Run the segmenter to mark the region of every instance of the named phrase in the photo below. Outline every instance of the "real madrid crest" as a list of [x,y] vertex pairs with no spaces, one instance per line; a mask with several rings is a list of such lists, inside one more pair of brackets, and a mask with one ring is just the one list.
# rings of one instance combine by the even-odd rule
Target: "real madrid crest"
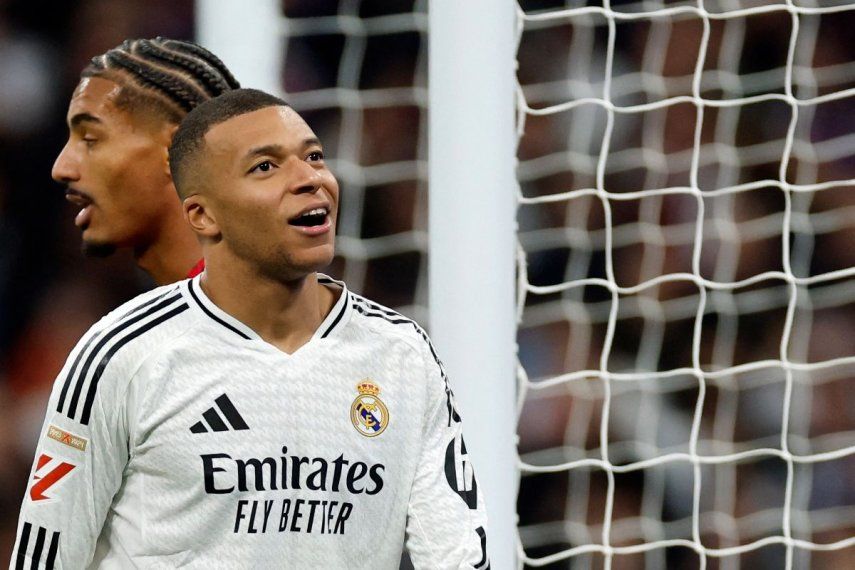
[[350,415],[354,427],[363,435],[367,437],[375,437],[381,434],[389,424],[389,413],[387,407],[379,398],[380,388],[371,380],[366,378],[357,385],[358,395],[353,402]]

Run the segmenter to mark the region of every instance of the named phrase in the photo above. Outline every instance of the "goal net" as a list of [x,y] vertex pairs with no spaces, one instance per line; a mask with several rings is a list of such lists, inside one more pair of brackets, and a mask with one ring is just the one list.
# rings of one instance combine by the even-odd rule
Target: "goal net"
[[360,0],[282,2],[282,28],[284,36],[283,87],[286,99],[306,119],[324,143],[331,167],[342,187],[336,246],[337,258],[330,272],[356,291],[422,322],[426,319],[427,291],[427,40],[427,17],[425,1],[364,2]]
[[197,39],[224,59],[244,86],[267,89],[280,95],[303,116],[323,142],[329,166],[339,180],[341,190],[335,261],[327,271],[334,277],[344,279],[350,288],[416,319],[426,321],[427,289],[427,23],[426,0],[390,0],[382,3],[359,0],[253,0],[251,10],[239,2],[196,0]]
[[845,568],[855,561],[855,291],[855,52],[850,34],[855,24],[855,2],[826,0],[586,1],[522,0],[518,7],[519,354],[518,445],[520,474],[518,541],[519,566],[559,568]]

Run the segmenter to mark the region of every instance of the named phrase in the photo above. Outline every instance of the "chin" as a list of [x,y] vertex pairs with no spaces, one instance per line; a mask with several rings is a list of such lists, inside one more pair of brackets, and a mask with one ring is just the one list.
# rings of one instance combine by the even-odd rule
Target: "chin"
[[303,276],[323,270],[332,263],[332,256],[328,257],[302,260],[294,260],[290,268],[292,272]]
[[314,251],[299,255],[290,254],[269,263],[261,263],[261,272],[282,281],[290,281],[303,278],[311,274],[321,270],[330,265],[333,259],[333,251],[331,247],[328,252]]
[[295,268],[304,268],[309,272],[317,271],[326,267],[333,262],[334,254],[334,246],[330,243],[310,248],[293,250],[287,253],[285,257],[287,262]]

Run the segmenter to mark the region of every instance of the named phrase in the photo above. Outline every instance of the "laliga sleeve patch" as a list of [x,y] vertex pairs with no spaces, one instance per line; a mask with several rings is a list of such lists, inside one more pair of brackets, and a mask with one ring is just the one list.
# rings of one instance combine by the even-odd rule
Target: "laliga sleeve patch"
[[68,480],[71,473],[76,467],[76,465],[68,461],[48,455],[43,453],[38,459],[35,472],[33,476],[33,481],[29,490],[29,497],[34,502],[49,502],[60,498],[57,494],[58,487]]
[[70,433],[59,428],[51,424],[48,429],[47,436],[52,439],[81,451],[85,451],[88,441],[87,439]]

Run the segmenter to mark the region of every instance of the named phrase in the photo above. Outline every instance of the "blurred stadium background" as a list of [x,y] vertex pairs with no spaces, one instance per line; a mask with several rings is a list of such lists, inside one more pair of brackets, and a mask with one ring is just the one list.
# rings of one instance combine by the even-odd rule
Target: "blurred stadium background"
[[[525,0],[520,3],[519,118],[525,124],[519,143],[520,300],[519,546],[530,564],[552,568],[699,568],[702,556],[686,545],[613,555],[584,545],[632,546],[679,538],[712,549],[742,547],[729,556],[707,556],[706,568],[812,568],[855,568],[855,341],[855,91],[855,10],[800,15],[796,61],[786,64],[794,22],[785,11],[756,11],[709,21],[709,38],[703,42],[703,20],[690,13],[620,20],[581,10],[585,0]],[[52,161],[64,143],[66,103],[87,60],[131,37],[196,38],[193,0],[94,0],[71,2],[2,0],[0,9],[0,439],[0,560],[11,554],[18,511],[51,383],[76,339],[103,313],[152,285],[125,254],[101,261],[81,257],[73,208],[50,177]],[[337,259],[329,272],[351,287],[428,325],[427,2],[422,0],[282,0],[287,32],[281,77],[283,91],[321,137],[343,190]],[[667,98],[694,95],[721,101],[784,91],[789,76],[794,98],[806,100],[835,93],[842,95],[800,106],[799,120],[788,137],[791,105],[778,99],[706,107],[700,128],[693,100],[662,104]],[[793,455],[831,457],[797,463],[769,453],[699,466],[700,478],[689,461],[663,462],[669,452],[711,457],[782,446],[782,438]],[[689,274],[717,283],[733,283],[783,269],[791,279],[771,278],[705,291],[687,277],[655,282],[656,277]],[[783,4],[775,1],[718,0],[705,5],[711,14]],[[697,3],[647,0],[609,4],[627,14]],[[603,104],[552,105],[602,98],[607,76],[614,107],[650,106],[611,116]],[[828,552],[756,542],[785,534],[806,544],[838,544]],[[852,2],[800,0],[796,7],[845,7]],[[699,86],[693,85],[700,48],[707,54]],[[606,200],[588,189],[633,193]],[[693,192],[644,192],[665,188],[691,188]],[[613,50],[609,50],[609,23],[615,24]],[[606,136],[611,143],[605,160],[600,160]],[[653,459],[634,470],[619,467]]]

